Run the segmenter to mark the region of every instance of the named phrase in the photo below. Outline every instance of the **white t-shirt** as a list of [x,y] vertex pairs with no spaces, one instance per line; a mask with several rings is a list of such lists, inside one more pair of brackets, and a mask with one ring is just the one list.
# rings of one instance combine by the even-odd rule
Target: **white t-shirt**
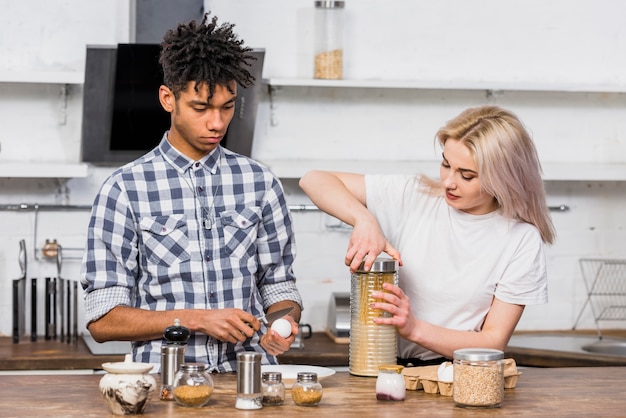
[[[494,295],[503,302],[523,305],[547,303],[547,278],[544,246],[538,230],[532,224],[504,218],[498,211],[483,215],[473,215],[451,208],[443,198],[427,194],[419,184],[419,176],[393,175],[365,175],[367,207],[375,215],[390,243],[400,251],[403,263],[399,270],[399,285],[410,298],[412,311],[415,317],[437,325],[456,330],[480,331]],[[398,354],[400,358],[419,358],[426,360],[440,356],[408,340],[400,339]]]

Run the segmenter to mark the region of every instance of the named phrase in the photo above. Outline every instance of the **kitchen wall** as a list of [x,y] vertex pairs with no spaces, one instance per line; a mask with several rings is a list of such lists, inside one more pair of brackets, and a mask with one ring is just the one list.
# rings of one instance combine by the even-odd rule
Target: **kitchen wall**
[[[619,0],[537,1],[500,2],[496,0],[397,1],[351,0],[346,1],[345,79],[428,84],[431,88],[362,87],[321,87],[304,83],[285,87],[285,79],[311,79],[313,64],[313,0],[205,0],[205,9],[232,23],[249,46],[267,48],[264,76],[271,84],[259,109],[253,155],[281,175],[291,206],[311,204],[296,185],[299,171],[324,166],[372,172],[394,168],[431,173],[438,157],[432,140],[437,127],[466,107],[490,102],[514,109],[533,133],[547,176],[548,203],[552,206],[566,205],[570,210],[552,212],[559,239],[548,251],[550,282],[550,304],[528,307],[518,329],[571,329],[585,301],[586,291],[578,263],[581,257],[626,258],[626,117],[626,75],[626,30],[622,24],[623,6]],[[17,163],[26,172],[39,170],[42,163],[79,164],[82,89],[80,84],[15,82],[16,74],[40,74],[42,78],[54,71],[79,72],[84,68],[84,45],[128,42],[131,35],[130,1],[30,0],[0,0],[0,119],[4,130],[0,136],[0,166]],[[56,262],[43,257],[40,250],[46,239],[56,239],[65,248],[61,276],[77,280],[88,215],[86,211],[0,211],[0,274],[0,334],[11,334],[11,279],[19,277],[18,242],[25,238],[28,251],[28,278],[58,275]],[[295,268],[306,306],[302,320],[323,331],[331,292],[349,292],[349,274],[342,261],[350,232],[343,224],[317,211],[293,211],[299,253]],[[99,185],[112,168],[88,167],[88,176],[68,179],[0,177],[0,204],[90,205]],[[594,327],[590,310],[585,311],[580,327]],[[504,90],[487,86],[515,86]],[[622,321],[602,326],[624,326]]]

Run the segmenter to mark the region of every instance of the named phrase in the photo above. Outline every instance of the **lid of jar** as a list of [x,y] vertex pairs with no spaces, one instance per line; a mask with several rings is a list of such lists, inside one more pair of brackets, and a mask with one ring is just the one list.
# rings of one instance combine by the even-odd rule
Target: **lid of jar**
[[318,378],[317,373],[313,372],[298,372],[297,375],[297,381],[300,382],[317,382]]
[[[390,258],[376,258],[369,272],[395,272],[398,267],[398,261]],[[357,271],[357,272],[362,273],[366,273],[369,271],[364,270],[364,266],[365,262],[362,262]]]
[[108,362],[102,364],[102,368],[106,371],[110,373],[119,374],[141,374],[146,373],[155,367],[149,363],[133,362],[131,354],[126,354],[124,362]]
[[315,1],[315,7],[318,8],[344,8],[345,4],[345,1],[324,0],[321,1],[317,0],[319,1]]
[[378,368],[379,371],[391,371],[395,372],[399,374],[401,373],[404,367],[405,366],[399,365],[394,365],[391,364],[387,365],[379,365]]
[[184,363],[180,365],[180,370],[186,372],[195,372],[204,371],[207,369],[207,365],[202,363]]
[[500,360],[504,358],[504,354],[503,351],[487,348],[468,348],[466,349],[459,349],[454,351],[453,355],[454,359],[462,360],[475,361],[487,361]]
[[282,380],[282,373],[280,372],[273,371],[269,371],[267,372],[263,372],[262,374],[262,378],[264,381],[275,382],[281,382]]

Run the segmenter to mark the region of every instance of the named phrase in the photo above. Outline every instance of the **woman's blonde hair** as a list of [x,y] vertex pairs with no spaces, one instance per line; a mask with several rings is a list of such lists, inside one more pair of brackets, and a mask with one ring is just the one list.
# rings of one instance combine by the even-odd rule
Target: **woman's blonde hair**
[[541,167],[535,146],[529,134],[517,116],[509,111],[493,105],[486,105],[467,109],[441,127],[435,135],[442,148],[448,139],[458,140],[466,146],[472,154],[477,168],[481,189],[495,198],[504,216],[513,219],[518,219],[536,226],[544,242],[550,244],[555,240],[555,233],[549,210],[547,206],[544,185],[541,176]]

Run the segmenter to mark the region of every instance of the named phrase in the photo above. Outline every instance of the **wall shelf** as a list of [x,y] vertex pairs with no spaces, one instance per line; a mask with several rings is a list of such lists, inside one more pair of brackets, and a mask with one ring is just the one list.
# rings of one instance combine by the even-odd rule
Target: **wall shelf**
[[86,178],[88,174],[88,164],[53,163],[48,163],[26,162],[22,163],[12,162],[0,162],[0,178]]
[[47,84],[83,84],[84,80],[84,73],[76,71],[14,71],[0,70],[0,83],[24,83]]
[[[262,160],[261,162],[271,168],[275,175],[283,179],[298,179],[308,171],[314,169],[363,173],[364,174],[414,174],[420,172],[435,177],[439,175],[439,161],[398,161],[394,160],[386,161],[374,160],[370,161],[340,160],[330,160],[294,159],[292,160]],[[626,164],[584,163],[542,163],[544,173],[543,177],[545,181],[626,181]]]
[[506,82],[471,80],[346,80],[327,80],[300,78],[270,78],[263,81],[271,87],[325,87],[348,88],[372,88],[395,89],[419,89],[442,90],[475,90],[498,91],[516,91],[590,93],[626,93],[626,85],[605,84],[591,83],[587,84],[575,83],[538,83],[524,81],[516,82]]

